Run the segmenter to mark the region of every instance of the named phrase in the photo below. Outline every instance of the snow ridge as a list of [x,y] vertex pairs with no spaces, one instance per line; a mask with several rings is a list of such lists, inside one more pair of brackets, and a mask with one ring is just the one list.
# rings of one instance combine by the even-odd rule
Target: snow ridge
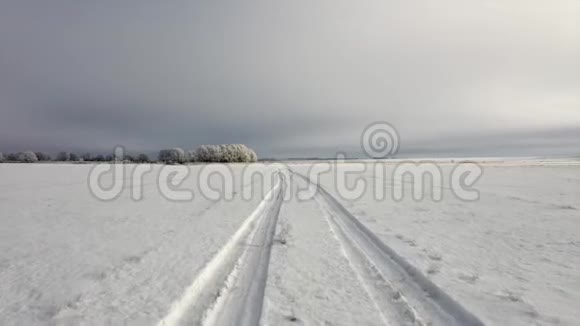
[[230,239],[197,276],[193,283],[187,288],[181,298],[173,304],[168,314],[159,322],[157,326],[198,325],[258,325],[261,314],[263,299],[272,242],[279,212],[283,199],[286,185],[282,174],[278,174],[279,180],[253,212]]
[[475,326],[484,325],[478,318],[467,310],[431,281],[418,270],[384,243],[347,210],[337,200],[318,184],[313,184],[307,177],[292,171],[296,175],[315,186],[318,190],[315,198],[325,213],[332,230],[344,249],[345,253],[361,282],[377,306],[386,323],[394,325],[440,325]]

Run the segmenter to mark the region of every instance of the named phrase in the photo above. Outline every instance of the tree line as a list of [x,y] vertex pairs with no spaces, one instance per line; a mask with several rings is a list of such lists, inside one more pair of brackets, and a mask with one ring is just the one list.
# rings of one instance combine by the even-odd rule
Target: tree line
[[61,151],[53,158],[49,154],[42,152],[25,151],[23,152],[4,154],[0,153],[0,162],[16,162],[29,163],[53,161],[62,162],[103,162],[120,161],[130,163],[150,163],[157,162],[169,164],[180,164],[192,162],[220,162],[224,163],[241,162],[257,162],[257,157],[256,152],[242,144],[224,144],[220,145],[203,145],[195,150],[185,151],[180,148],[162,149],[159,153],[157,159],[151,160],[148,155],[142,153],[137,155],[125,154],[121,157],[117,157],[113,154],[97,154],[89,153],[79,154],[72,152]]
[[257,156],[255,151],[242,144],[223,144],[221,145],[203,145],[196,149],[197,150],[187,151],[187,152],[180,148],[165,149],[160,151],[158,157],[159,161],[162,162],[171,164],[193,162],[220,162],[224,163],[243,162],[257,162]]

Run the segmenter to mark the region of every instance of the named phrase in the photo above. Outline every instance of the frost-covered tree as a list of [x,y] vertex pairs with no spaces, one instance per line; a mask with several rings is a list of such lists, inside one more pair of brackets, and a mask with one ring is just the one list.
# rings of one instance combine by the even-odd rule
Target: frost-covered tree
[[255,152],[246,146],[242,144],[233,144],[228,146],[228,150],[227,148],[228,153],[227,162],[254,162],[257,158]]
[[159,161],[166,163],[174,164],[175,163],[184,163],[186,160],[186,156],[184,150],[180,148],[173,148],[171,149],[165,149],[160,151],[159,154]]
[[39,160],[38,159],[34,152],[30,151],[26,151],[24,152],[18,153],[17,160],[17,161],[25,163],[31,163],[36,162]]
[[6,161],[10,161],[13,162],[18,161],[18,154],[16,153],[8,153],[6,157]]
[[252,152],[255,156],[255,152],[246,146],[242,144],[237,144],[239,145],[234,145],[235,152],[236,154],[235,156],[238,162],[252,162]]
[[83,153],[81,157],[83,161],[92,161],[94,160],[94,156],[90,153]]
[[196,151],[197,160],[201,162],[223,162],[227,163],[234,162],[253,162],[257,161],[257,156],[255,152],[243,144],[223,144],[221,145],[201,145]]
[[56,157],[56,160],[59,161],[70,161],[71,159],[71,154],[70,152],[66,152],[62,151],[64,152],[59,152]]
[[198,161],[203,162],[220,162],[221,158],[221,151],[222,151],[219,145],[201,145],[196,151],[196,157]]
[[36,158],[37,156],[38,161],[49,161],[51,160],[51,156],[48,154],[41,152],[35,152]]
[[223,145],[218,145],[219,151],[219,156],[218,161],[227,163],[232,162],[239,162],[238,158],[238,154],[236,145],[229,145],[221,144]]
[[198,147],[195,154],[197,161],[202,162],[209,162],[209,151],[207,147],[209,145],[202,145]]
[[74,153],[70,153],[70,161],[78,161],[80,160],[80,156],[78,154]]
[[208,145],[210,163],[211,162],[222,162],[223,160],[224,153],[223,152],[223,146],[217,145],[210,145],[209,147]]
[[189,162],[195,162],[199,159],[197,159],[197,154],[195,150],[191,150],[186,153],[186,160]]
[[257,159],[258,161],[257,155],[254,150],[248,148],[249,152],[248,151],[249,160],[246,162],[257,162]]

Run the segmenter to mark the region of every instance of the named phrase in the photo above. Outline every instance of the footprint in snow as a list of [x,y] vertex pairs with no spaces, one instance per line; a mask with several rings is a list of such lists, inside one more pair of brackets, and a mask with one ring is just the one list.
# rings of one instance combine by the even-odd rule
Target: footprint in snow
[[436,261],[440,261],[442,260],[442,256],[439,254],[435,253],[431,253],[427,255],[430,260]]
[[439,265],[431,264],[428,268],[426,272],[430,275],[434,275],[438,273],[439,273],[440,269]]
[[523,300],[522,299],[521,294],[516,293],[506,289],[507,290],[502,290],[502,291],[496,294],[500,299],[507,301],[515,302],[519,302]]
[[457,277],[461,280],[470,284],[475,284],[479,278],[479,275],[475,273],[471,274],[462,273]]
[[564,210],[576,210],[578,209],[570,205],[556,205],[556,209],[557,208]]

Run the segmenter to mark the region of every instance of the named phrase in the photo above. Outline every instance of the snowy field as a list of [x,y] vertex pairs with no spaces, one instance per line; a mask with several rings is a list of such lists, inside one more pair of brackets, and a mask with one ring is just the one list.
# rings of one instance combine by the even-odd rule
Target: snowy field
[[[367,170],[350,177],[365,180],[368,188],[378,182],[386,198],[377,201],[375,191],[366,191],[356,199],[344,199],[337,189],[337,177],[334,171],[321,175],[318,183],[307,176],[312,166],[328,163],[289,162],[286,167],[264,166],[259,168],[276,179],[266,186],[259,179],[243,180],[244,164],[229,166],[235,181],[231,199],[211,200],[200,194],[197,183],[200,174],[213,166],[193,165],[181,188],[194,189],[193,201],[170,201],[160,193],[157,178],[161,165],[143,178],[143,200],[133,201],[129,185],[112,201],[97,200],[88,188],[89,164],[0,164],[0,325],[427,325],[580,325],[580,195],[580,163],[573,160],[487,160],[481,164],[484,172],[473,188],[480,192],[478,201],[459,200],[445,180],[441,201],[430,200],[431,187],[424,199],[416,202],[409,194],[399,201],[392,200],[392,172],[397,162],[385,162],[386,179],[378,179],[370,167],[374,162],[344,164],[351,165],[367,164]],[[448,159],[437,161],[446,180],[455,165]],[[317,190],[308,198],[298,198],[296,194],[306,187]],[[252,189],[254,196],[243,196],[246,189]]]

